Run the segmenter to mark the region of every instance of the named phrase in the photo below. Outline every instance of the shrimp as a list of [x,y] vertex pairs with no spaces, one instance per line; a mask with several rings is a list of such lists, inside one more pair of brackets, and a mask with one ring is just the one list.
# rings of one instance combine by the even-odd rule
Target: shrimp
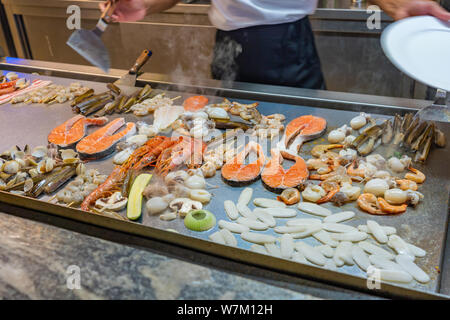
[[411,167],[407,168],[414,173],[407,173],[404,178],[415,182],[420,184],[424,182],[426,178],[426,177],[423,173],[416,169]]
[[382,215],[384,214],[382,210],[380,208],[379,204],[375,195],[368,193],[364,193],[359,196],[357,200],[357,203],[360,208],[370,214],[377,215]]
[[417,191],[418,189],[417,183],[411,180],[405,179],[397,179],[399,180],[395,180],[395,181],[400,189],[404,191],[408,190]]
[[379,197],[377,200],[378,200],[379,207],[380,207],[383,212],[390,214],[397,214],[405,212],[408,206],[407,204],[397,205],[399,206],[389,204],[384,198]]
[[314,159],[310,159],[306,162],[308,170],[316,170],[319,175],[330,173],[332,170],[332,166],[329,165],[325,162],[320,159],[312,158]]
[[318,204],[324,203],[329,201],[339,192],[340,188],[339,184],[333,181],[325,181],[321,183],[322,188],[326,191],[328,192],[326,196],[323,197],[316,202]]
[[284,202],[287,205],[292,205],[298,203],[300,200],[300,193],[298,189],[292,188],[288,188],[283,191],[280,196],[277,196],[277,200]]
[[311,151],[311,155],[312,155],[317,158],[322,157],[320,156],[332,149],[338,148],[342,148],[345,146],[341,144],[329,144],[327,145],[318,145],[314,147],[313,148]]
[[347,174],[352,177],[359,177],[364,178],[365,176],[365,168],[360,167],[356,168],[355,169],[356,161],[357,160],[353,161],[351,165],[349,166],[347,170]]

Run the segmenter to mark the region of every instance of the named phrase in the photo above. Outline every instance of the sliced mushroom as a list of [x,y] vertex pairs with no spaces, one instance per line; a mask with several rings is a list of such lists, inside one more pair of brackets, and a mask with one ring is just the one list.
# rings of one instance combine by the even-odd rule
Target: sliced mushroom
[[116,192],[113,194],[108,198],[104,198],[96,200],[95,206],[103,210],[119,211],[123,209],[124,209],[127,204],[128,199],[122,196],[121,192]]
[[170,202],[169,207],[174,210],[178,212],[182,217],[186,216],[187,213],[193,210],[198,210],[202,209],[203,206],[201,202],[192,200],[188,198],[177,198]]

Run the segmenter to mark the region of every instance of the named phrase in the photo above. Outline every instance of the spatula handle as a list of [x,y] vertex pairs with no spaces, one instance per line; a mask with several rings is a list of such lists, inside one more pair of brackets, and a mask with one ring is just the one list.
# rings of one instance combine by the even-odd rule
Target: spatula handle
[[107,5],[100,18],[101,19],[108,24],[112,22],[112,17],[111,17],[114,12],[114,11],[119,0],[108,0],[107,3],[108,1]]
[[140,70],[145,64],[149,59],[151,57],[152,53],[150,50],[143,50],[141,54],[137,59],[135,63],[131,69],[129,71],[130,74],[137,74]]

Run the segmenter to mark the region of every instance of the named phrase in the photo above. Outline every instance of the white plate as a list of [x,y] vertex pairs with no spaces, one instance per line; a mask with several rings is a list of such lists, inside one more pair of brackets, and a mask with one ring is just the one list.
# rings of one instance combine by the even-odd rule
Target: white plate
[[385,53],[390,60],[396,67],[409,76],[432,87],[450,91],[450,22],[444,22],[436,18],[429,16],[422,16],[408,18],[398,21],[388,26],[384,31],[381,37],[381,44]]

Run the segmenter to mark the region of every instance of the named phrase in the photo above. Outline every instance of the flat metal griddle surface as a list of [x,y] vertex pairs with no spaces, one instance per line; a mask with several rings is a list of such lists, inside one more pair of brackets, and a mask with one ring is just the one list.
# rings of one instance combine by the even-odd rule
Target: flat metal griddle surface
[[[357,226],[371,219],[381,224],[395,227],[399,235],[405,240],[426,250],[426,257],[417,259],[416,263],[428,273],[432,280],[427,284],[412,283],[404,286],[420,291],[431,292],[439,292],[439,269],[442,265],[448,218],[449,184],[449,171],[446,166],[449,154],[448,147],[443,149],[434,148],[431,152],[426,166],[415,166],[427,175],[427,180],[419,189],[425,196],[425,200],[416,209],[409,207],[406,213],[395,216],[371,216],[359,210],[355,201],[339,208],[329,203],[323,205],[335,213],[348,210],[356,212],[356,216],[346,224]],[[74,116],[68,103],[51,105],[30,104],[0,105],[0,152],[14,145],[23,146],[27,144],[31,147],[47,144],[47,134],[56,126]],[[286,123],[299,116],[310,114],[325,118],[328,122],[327,132],[348,122],[358,113],[350,111],[289,105],[280,103],[260,102],[258,109],[262,114],[283,113],[286,117]],[[214,198],[205,208],[213,212],[218,219],[229,220],[224,211],[223,204],[224,200],[232,200],[236,202],[243,188],[231,187],[224,183],[218,171],[215,177],[207,180]],[[184,235],[209,241],[208,236],[218,230],[217,226],[210,231],[199,233],[186,229],[181,218],[168,222],[160,220],[158,216],[149,216],[145,211],[138,223],[160,229],[173,229]],[[97,168],[101,173],[109,174],[114,166],[111,157],[87,163],[88,168]],[[265,189],[260,180],[250,185],[254,190],[253,197],[276,198],[275,194]],[[326,143],[326,133],[323,137],[305,144],[300,154],[306,160],[312,157],[309,152],[314,145]],[[365,273],[356,266],[344,266],[335,270],[365,279]],[[110,116],[111,119],[123,117],[128,121],[145,121],[152,124],[152,116],[137,117],[130,113]],[[106,84],[86,81],[79,81],[84,85],[95,89],[96,93],[106,91]],[[57,84],[68,85],[76,80],[39,76],[40,79],[48,79]],[[192,93],[166,92],[169,97],[182,96],[177,102],[180,103]],[[241,240],[239,236],[235,235],[238,240],[238,248],[249,250],[251,243]],[[310,244],[315,245],[321,244],[312,237],[297,241],[305,241]],[[449,136],[449,126],[440,126],[448,138]],[[222,97],[210,97],[210,102],[220,102]],[[314,217],[298,211],[297,217]],[[277,225],[284,225],[287,219],[277,219]],[[375,152],[386,156],[383,148],[379,147]],[[263,233],[280,236],[271,229]],[[98,128],[92,127],[87,130],[89,134]],[[376,115],[377,118],[390,118],[385,115]],[[238,100],[244,103],[249,103],[254,101]],[[37,78],[32,75],[25,75],[31,79]],[[42,201],[49,198],[43,196]],[[266,155],[271,156],[267,149]],[[254,208],[252,203],[249,208]]]

